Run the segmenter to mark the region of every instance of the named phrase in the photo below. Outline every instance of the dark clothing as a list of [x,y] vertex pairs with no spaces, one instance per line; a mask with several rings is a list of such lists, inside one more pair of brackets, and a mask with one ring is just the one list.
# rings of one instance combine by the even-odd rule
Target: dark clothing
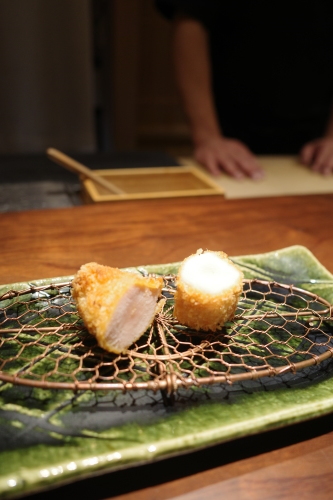
[[171,18],[178,12],[197,19],[206,27],[209,37],[212,68],[213,91],[217,112],[224,135],[242,140],[255,154],[296,154],[305,143],[324,134],[332,103],[333,91],[333,0],[301,1],[297,13],[292,2],[270,2],[266,0],[241,1],[205,0],[156,0],[156,5],[165,16]]

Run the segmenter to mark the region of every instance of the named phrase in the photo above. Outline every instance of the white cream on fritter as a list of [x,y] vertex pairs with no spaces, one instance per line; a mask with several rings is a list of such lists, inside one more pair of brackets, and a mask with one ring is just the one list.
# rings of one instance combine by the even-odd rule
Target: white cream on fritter
[[183,282],[191,286],[202,293],[207,293],[212,295],[220,293],[232,286],[239,278],[239,272],[227,259],[222,259],[213,252],[205,252],[200,254],[196,254],[184,262],[184,264],[181,270],[181,278]]

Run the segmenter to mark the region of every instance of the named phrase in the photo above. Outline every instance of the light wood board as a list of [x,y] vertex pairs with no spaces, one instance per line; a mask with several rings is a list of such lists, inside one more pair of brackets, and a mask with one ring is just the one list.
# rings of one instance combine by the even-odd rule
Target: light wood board
[[[225,197],[231,199],[264,197],[290,195],[323,194],[333,193],[333,175],[327,176],[323,176],[312,171],[308,167],[301,165],[296,157],[286,156],[261,156],[258,159],[264,171],[265,175],[264,179],[256,181],[250,179],[236,180],[223,173],[217,177],[210,176],[221,186],[225,192]],[[179,162],[186,165],[198,165],[192,158],[179,158]]]

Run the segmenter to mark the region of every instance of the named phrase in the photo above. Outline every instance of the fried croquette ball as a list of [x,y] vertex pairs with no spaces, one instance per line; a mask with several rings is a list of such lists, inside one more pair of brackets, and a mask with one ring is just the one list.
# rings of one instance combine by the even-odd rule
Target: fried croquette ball
[[230,260],[224,252],[218,252],[198,250],[196,254],[190,256],[184,260],[179,270],[177,278],[177,289],[175,295],[174,315],[180,323],[197,330],[214,331],[219,329],[234,316],[238,301],[243,288],[243,273]]

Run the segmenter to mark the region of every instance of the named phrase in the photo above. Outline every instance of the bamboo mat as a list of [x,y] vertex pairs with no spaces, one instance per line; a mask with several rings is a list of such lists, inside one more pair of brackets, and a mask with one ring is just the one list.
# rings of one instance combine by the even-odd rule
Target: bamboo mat
[[94,173],[112,184],[118,192],[112,193],[103,186],[98,183],[92,178],[85,178],[82,182],[82,190],[83,198],[86,203],[104,202],[126,200],[191,196],[223,195],[224,191],[206,171],[200,167],[189,165],[183,165],[179,166],[153,167],[146,168],[112,169],[95,170]]
[[[249,180],[251,179],[236,180],[223,173],[218,177],[212,177],[218,185],[222,187],[225,193],[225,198],[231,199],[244,198],[251,198],[275,196],[292,195],[321,194],[333,193],[333,175],[327,176],[323,176],[312,171],[305,166],[301,165],[296,157],[284,156],[261,156],[259,161],[264,170],[265,174],[264,179],[257,181]],[[184,165],[198,165],[195,161],[190,158],[178,158],[179,162]]]

